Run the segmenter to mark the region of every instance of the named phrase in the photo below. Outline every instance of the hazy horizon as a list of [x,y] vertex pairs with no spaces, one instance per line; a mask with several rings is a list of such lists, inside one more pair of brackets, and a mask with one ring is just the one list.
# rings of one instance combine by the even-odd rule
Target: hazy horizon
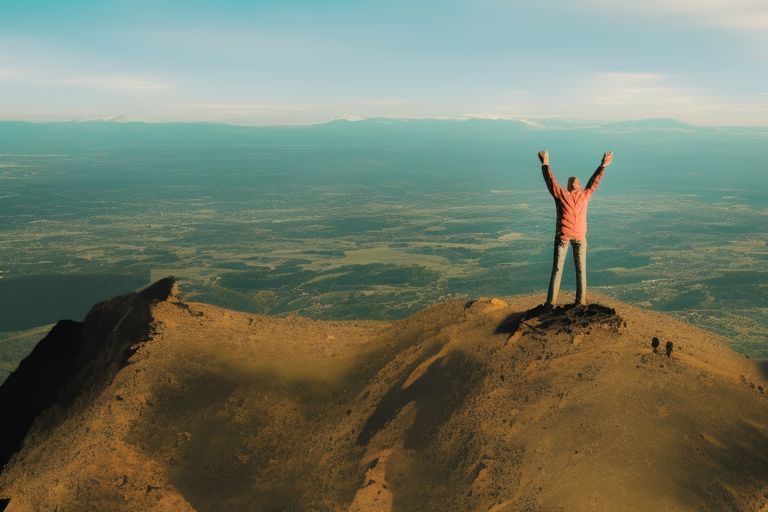
[[699,128],[703,129],[714,128],[744,128],[751,129],[768,128],[768,120],[763,124],[703,124],[687,122],[673,117],[644,117],[620,119],[579,118],[565,117],[537,116],[504,117],[496,116],[466,116],[448,117],[430,116],[418,117],[388,116],[384,115],[365,117],[342,116],[316,121],[284,123],[261,124],[206,120],[147,120],[127,117],[122,115],[104,117],[90,118],[77,118],[54,120],[31,120],[12,118],[0,118],[0,123],[21,123],[38,125],[53,124],[72,124],[95,123],[161,125],[165,124],[192,125],[217,125],[248,128],[278,128],[305,127],[340,122],[356,123],[378,121],[443,121],[450,122],[479,121],[518,122],[534,129],[586,129],[604,126],[637,124],[642,125],[657,123],[669,123],[669,126],[654,126],[654,128]]

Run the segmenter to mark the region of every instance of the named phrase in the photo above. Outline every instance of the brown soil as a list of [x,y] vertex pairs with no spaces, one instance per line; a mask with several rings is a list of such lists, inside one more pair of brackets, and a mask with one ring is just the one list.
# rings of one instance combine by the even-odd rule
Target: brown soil
[[[37,418],[22,447],[0,474],[0,498],[11,498],[6,511],[246,511],[250,510],[457,511],[593,511],[768,510],[768,402],[762,390],[768,385],[758,364],[730,350],[723,339],[658,313],[641,310],[602,296],[589,308],[533,309],[543,295],[441,303],[400,322],[326,322],[296,316],[264,317],[176,299],[152,299],[150,339],[139,343],[125,365],[113,366],[107,383],[86,387],[68,408],[55,406]],[[671,358],[663,354],[666,341],[674,342]],[[662,340],[657,354],[650,346],[654,335]]]

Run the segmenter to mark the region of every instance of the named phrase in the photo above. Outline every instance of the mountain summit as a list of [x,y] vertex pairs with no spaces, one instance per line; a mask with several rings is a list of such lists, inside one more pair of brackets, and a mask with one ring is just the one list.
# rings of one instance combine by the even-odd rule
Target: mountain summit
[[725,340],[660,313],[645,311],[600,295],[590,307],[542,308],[540,295],[449,301],[396,322],[314,320],[294,315],[258,316],[180,300],[169,278],[141,291],[95,305],[83,323],[61,321],[0,388],[1,445],[0,506],[9,511],[53,510],[210,511],[231,510],[474,511],[766,510],[768,487],[768,404],[761,366],[730,349]]

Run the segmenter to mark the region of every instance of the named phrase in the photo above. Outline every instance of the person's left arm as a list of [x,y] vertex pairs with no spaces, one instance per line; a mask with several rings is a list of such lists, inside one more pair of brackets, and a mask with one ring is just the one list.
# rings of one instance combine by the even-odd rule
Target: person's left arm
[[606,168],[610,165],[612,161],[613,155],[612,151],[607,151],[603,156],[602,161],[600,165],[593,174],[588,183],[586,189],[587,191],[592,192],[596,191],[603,176]]

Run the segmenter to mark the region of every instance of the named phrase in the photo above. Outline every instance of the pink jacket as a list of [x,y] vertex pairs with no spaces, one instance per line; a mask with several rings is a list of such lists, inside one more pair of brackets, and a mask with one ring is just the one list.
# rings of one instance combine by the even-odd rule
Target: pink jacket
[[587,226],[587,214],[588,204],[592,195],[597,188],[605,170],[603,166],[598,167],[590,179],[585,190],[576,183],[572,191],[563,188],[556,182],[549,165],[542,165],[543,176],[549,191],[555,199],[557,211],[557,227],[556,236],[562,240],[569,240],[573,239],[582,240],[586,238]]

